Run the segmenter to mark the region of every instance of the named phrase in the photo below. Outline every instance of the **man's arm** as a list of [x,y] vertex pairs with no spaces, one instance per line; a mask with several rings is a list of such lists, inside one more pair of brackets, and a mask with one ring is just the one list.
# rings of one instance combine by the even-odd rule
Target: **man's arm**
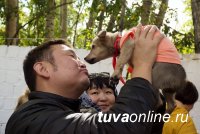
[[[102,129],[101,133],[111,132],[114,133],[119,133],[146,134],[151,133],[152,126],[153,122],[150,122],[146,120],[144,122],[137,120],[134,122],[130,122],[135,120],[130,116],[136,114],[138,118],[142,114],[148,116],[149,111],[151,114],[155,108],[156,102],[155,95],[153,91],[153,88],[151,84],[151,75],[152,67],[156,58],[157,48],[159,42],[163,39],[164,35],[154,37],[157,27],[153,26],[149,26],[142,30],[142,26],[139,24],[137,30],[135,34],[135,46],[134,51],[132,57],[132,63],[134,66],[134,72],[132,75],[132,79],[128,81],[122,88],[120,93],[116,100],[116,102],[109,112],[115,114],[115,117],[119,117],[119,114],[126,115],[130,117],[127,123],[123,123],[122,117],[117,122],[113,122],[110,124],[104,122],[98,124]],[[107,116],[102,116],[103,118]]]
[[158,36],[154,37],[154,35],[158,29],[156,26],[146,26],[142,31],[142,25],[138,24],[137,29],[135,35],[135,47],[133,52],[132,63],[134,66],[134,71],[131,76],[133,77],[131,78],[139,77],[143,78],[147,80],[151,83],[152,79],[151,77],[152,67],[156,58],[157,51],[157,47],[160,42],[164,37],[163,33]]

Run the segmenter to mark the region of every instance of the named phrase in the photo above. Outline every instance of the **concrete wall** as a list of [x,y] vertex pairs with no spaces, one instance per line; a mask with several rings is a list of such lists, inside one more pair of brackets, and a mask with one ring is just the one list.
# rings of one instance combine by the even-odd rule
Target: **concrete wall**
[[[8,119],[12,113],[15,106],[16,106],[17,98],[22,94],[26,87],[26,85],[23,76],[22,66],[23,60],[28,51],[32,49],[34,47],[25,47],[9,46],[11,47],[4,46],[0,46],[0,134],[4,134],[5,126]],[[195,83],[200,93],[200,60],[191,60],[195,58],[192,56],[184,56],[182,62],[182,63],[186,70],[188,77],[188,79]],[[90,73],[95,72],[100,72],[104,71],[112,73],[113,72],[112,65],[112,59],[108,59],[101,62],[97,63],[93,65],[86,64]],[[199,132],[200,132],[200,100],[199,100],[194,107],[194,108],[191,112],[191,116],[193,117],[194,121]],[[79,57],[83,60],[83,58],[88,52],[89,51],[83,50],[75,50]],[[125,75],[126,71],[125,73],[124,71],[124,77]],[[122,85],[120,83],[119,87]]]

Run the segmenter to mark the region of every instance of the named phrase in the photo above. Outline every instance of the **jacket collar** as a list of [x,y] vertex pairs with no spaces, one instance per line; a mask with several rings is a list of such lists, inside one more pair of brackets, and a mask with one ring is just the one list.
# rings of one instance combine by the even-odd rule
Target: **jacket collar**
[[81,103],[80,99],[72,99],[66,98],[62,96],[51,93],[44,92],[38,91],[32,91],[29,95],[29,100],[38,99],[47,99],[55,101],[64,105],[68,107],[74,111],[77,112],[80,110],[80,101]]

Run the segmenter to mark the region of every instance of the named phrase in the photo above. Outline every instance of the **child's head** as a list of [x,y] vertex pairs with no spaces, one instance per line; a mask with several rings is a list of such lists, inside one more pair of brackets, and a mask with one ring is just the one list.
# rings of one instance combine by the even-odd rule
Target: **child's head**
[[194,104],[198,99],[198,91],[196,87],[192,82],[188,81],[187,82],[185,88],[181,90],[179,90],[176,92],[175,99],[181,102],[182,104],[190,106],[189,110],[190,110],[192,109]]

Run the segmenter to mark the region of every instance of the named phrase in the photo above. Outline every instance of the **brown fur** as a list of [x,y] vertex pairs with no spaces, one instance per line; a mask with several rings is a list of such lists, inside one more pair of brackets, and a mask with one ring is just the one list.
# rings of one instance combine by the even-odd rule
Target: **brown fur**
[[[168,106],[167,112],[169,113],[173,110],[175,106],[174,101],[174,95],[176,90],[178,90],[182,89],[185,85],[186,74],[184,69],[181,65],[161,62],[156,62],[154,65],[152,75],[152,83],[158,98],[158,103],[156,107],[160,106],[162,103],[161,99],[159,96],[159,90],[157,89],[162,89],[162,91],[166,99]],[[119,33],[112,33],[104,31],[100,31],[97,36],[93,39],[92,44],[92,48],[89,54],[84,58],[88,63],[93,64],[102,60],[113,56],[115,50],[114,49],[114,43],[118,34]],[[120,54],[117,61],[116,68],[112,76],[113,78],[117,77],[119,79],[122,73],[124,65],[130,60],[131,56],[134,46],[134,41],[130,39],[128,39],[120,50]]]

